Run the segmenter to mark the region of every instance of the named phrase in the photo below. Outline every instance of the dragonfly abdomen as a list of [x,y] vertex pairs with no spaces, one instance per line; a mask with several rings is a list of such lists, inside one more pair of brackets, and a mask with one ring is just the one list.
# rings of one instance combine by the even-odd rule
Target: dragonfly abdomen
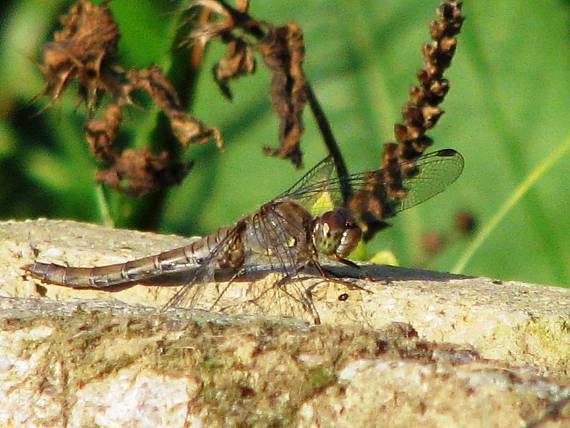
[[222,228],[217,231],[188,245],[171,250],[162,253],[133,260],[127,262],[96,267],[71,267],[50,263],[38,262],[22,267],[33,276],[47,282],[77,288],[102,288],[145,280],[166,273],[185,271],[190,271],[199,267],[209,256],[211,252],[226,236],[228,232],[228,228]]
[[168,251],[157,255],[149,256],[122,263],[95,267],[69,267],[56,264],[37,262],[23,268],[35,277],[47,282],[78,288],[105,288],[111,286],[134,282],[154,277],[166,273],[192,269],[198,266],[194,244]]
[[125,277],[121,268],[124,264],[118,265],[110,265],[99,267],[69,267],[51,263],[36,262],[30,265],[24,266],[24,269],[33,276],[47,282],[77,288],[104,288],[109,286],[116,285],[131,281]]

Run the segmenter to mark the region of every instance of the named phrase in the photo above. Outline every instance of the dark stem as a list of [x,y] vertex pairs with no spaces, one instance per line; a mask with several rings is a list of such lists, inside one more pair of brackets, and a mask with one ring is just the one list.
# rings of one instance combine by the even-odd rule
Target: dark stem
[[333,158],[338,175],[341,182],[341,190],[344,204],[346,205],[352,193],[352,189],[348,180],[348,171],[345,163],[333,133],[329,122],[318,100],[315,95],[313,90],[309,82],[306,82],[305,87],[310,108],[316,121],[326,146],[330,154]]

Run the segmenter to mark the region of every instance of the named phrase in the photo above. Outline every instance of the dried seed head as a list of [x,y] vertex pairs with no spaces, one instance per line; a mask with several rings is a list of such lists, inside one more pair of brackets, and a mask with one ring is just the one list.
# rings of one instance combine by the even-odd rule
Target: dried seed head
[[443,78],[443,73],[450,64],[455,51],[457,41],[455,37],[461,29],[461,25],[464,19],[461,14],[461,3],[451,0],[441,4],[437,10],[438,20],[430,23],[430,35],[433,41],[423,45],[422,50],[424,65],[417,73],[419,85],[414,85],[410,89],[408,102],[402,110],[402,117],[403,123],[396,125],[394,129],[396,140],[406,148],[400,152],[405,153],[407,159],[418,158],[433,141],[424,135],[427,130],[435,126],[444,111],[438,105],[442,102],[449,89],[449,81]]

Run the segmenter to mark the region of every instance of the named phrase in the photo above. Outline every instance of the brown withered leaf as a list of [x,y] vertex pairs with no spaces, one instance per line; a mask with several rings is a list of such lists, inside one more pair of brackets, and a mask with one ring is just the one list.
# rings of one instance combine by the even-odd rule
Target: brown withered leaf
[[182,112],[180,113],[172,113],[169,117],[172,131],[175,136],[183,145],[208,143],[213,138],[216,142],[217,148],[223,148],[223,140],[220,132],[217,128],[208,126],[187,113]]
[[113,146],[118,130],[122,120],[122,112],[119,104],[113,103],[108,106],[104,113],[102,118],[88,120],[84,125],[84,132],[87,140],[91,148],[92,153],[101,161],[106,164],[113,163],[117,157],[117,153]]
[[179,98],[174,88],[164,75],[159,67],[154,64],[149,67],[140,69],[133,69],[129,71],[128,76],[130,82],[131,90],[136,89],[140,89],[148,93],[154,103],[168,114],[168,112],[177,111],[181,109]]
[[225,55],[217,62],[213,68],[214,78],[222,92],[228,99],[232,100],[232,94],[229,87],[229,81],[243,75],[254,73],[256,64],[252,48],[249,43],[242,38],[238,37],[233,37],[227,42]]
[[255,62],[253,55],[254,48],[262,55],[264,62],[272,73],[270,96],[273,108],[279,118],[279,148],[263,147],[266,153],[278,157],[291,159],[298,168],[302,164],[302,155],[299,145],[303,129],[302,113],[307,100],[306,80],[302,68],[304,57],[304,46],[302,30],[299,26],[293,23],[278,27],[269,23],[255,20],[247,12],[249,4],[247,0],[237,0],[235,8],[221,0],[194,0],[187,5],[189,9],[201,7],[212,13],[207,22],[202,23],[190,33],[188,39],[204,44],[214,38],[219,39],[227,45],[225,56],[216,64],[213,70],[215,80],[226,97],[231,98],[231,93],[228,84],[230,80],[242,75],[254,72]]
[[264,149],[267,153],[278,157],[291,159],[296,166],[301,166],[302,156],[299,145],[303,129],[302,113],[307,100],[306,87],[306,81],[302,67],[302,63],[304,59],[304,47],[302,29],[293,22],[281,27],[277,27],[267,24],[268,29],[266,34],[258,43],[256,47],[263,57],[265,63],[272,72],[270,95],[273,108],[280,118],[279,135],[280,147],[276,149],[268,148]]
[[182,163],[172,159],[167,152],[162,152],[158,154],[150,153],[147,147],[125,149],[108,169],[97,171],[96,176],[96,181],[105,183],[109,186],[124,193],[134,196],[139,196],[149,192],[155,190],[180,183],[190,170],[191,164]]
[[213,137],[218,147],[223,148],[223,141],[221,137],[221,133],[215,128],[208,126],[184,111],[174,88],[161,71],[159,67],[154,65],[140,70],[134,69],[128,72],[130,82],[131,90],[136,88],[146,91],[156,105],[160,107],[168,118],[170,122],[172,130],[177,139],[184,145],[195,143],[206,143]]
[[117,77],[115,68],[112,64],[112,57],[116,52],[119,36],[118,27],[105,3],[96,6],[87,0],[81,0],[72,6],[68,14],[61,17],[60,22],[64,28],[54,33],[54,41],[44,44],[40,68],[47,82],[41,94],[48,95],[52,100],[56,100],[72,80],[77,79],[80,84],[80,94],[84,96],[89,109],[93,109],[97,101],[99,89],[115,94],[122,94],[122,89]]

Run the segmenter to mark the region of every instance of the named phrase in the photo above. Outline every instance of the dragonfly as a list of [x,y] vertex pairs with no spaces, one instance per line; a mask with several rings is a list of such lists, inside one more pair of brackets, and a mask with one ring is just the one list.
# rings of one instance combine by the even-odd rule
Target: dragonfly
[[[248,302],[253,303],[264,294],[271,293],[271,298],[284,308],[298,307],[310,314],[316,324],[321,323],[312,295],[312,285],[306,285],[301,273],[311,269],[324,279],[334,277],[327,264],[343,264],[358,268],[356,264],[347,259],[361,239],[362,232],[352,211],[343,205],[342,191],[348,185],[353,188],[366,188],[365,184],[372,179],[383,180],[385,170],[380,169],[356,174],[341,178],[336,175],[333,159],[329,156],[317,164],[291,187],[250,214],[243,217],[232,225],[223,227],[182,247],[121,263],[92,267],[73,267],[37,261],[22,268],[29,274],[43,282],[80,289],[106,289],[127,284],[143,283],[149,279],[160,284],[160,278],[174,273],[183,274],[183,283],[162,309],[180,307],[197,309],[204,286],[216,283],[216,275],[223,272],[230,277],[228,283],[263,269],[277,274],[277,278],[271,287],[256,294],[252,292]],[[417,205],[442,192],[461,175],[464,163],[462,155],[451,149],[443,149],[400,164],[402,170],[414,169],[415,173],[403,178],[404,195],[390,197],[387,191],[384,203],[389,207],[388,216],[393,216],[402,211]],[[217,288],[218,296],[207,309],[223,311],[220,301],[227,287]]]

